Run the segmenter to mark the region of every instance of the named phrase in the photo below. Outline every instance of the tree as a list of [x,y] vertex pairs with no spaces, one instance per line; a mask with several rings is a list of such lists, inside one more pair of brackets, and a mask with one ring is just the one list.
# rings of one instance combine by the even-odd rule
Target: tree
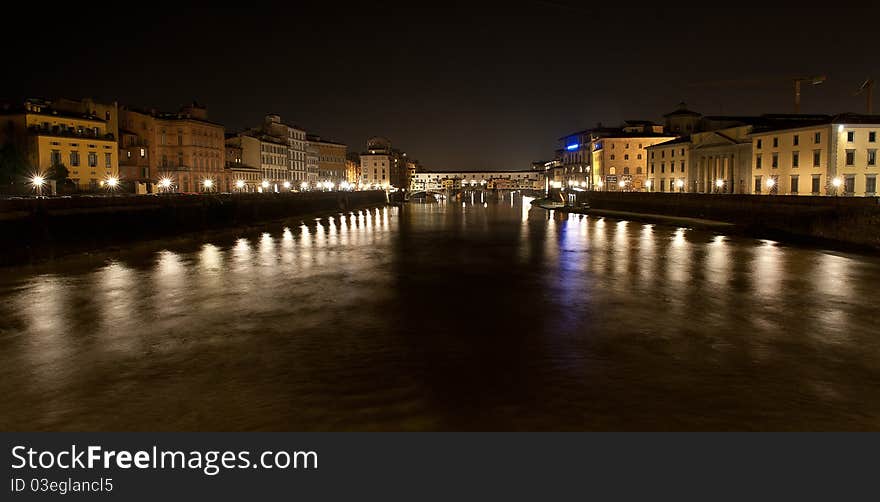
[[70,191],[76,189],[75,185],[69,177],[69,171],[63,163],[58,163],[51,167],[46,174],[47,179],[56,181],[56,191]]
[[31,173],[31,168],[25,157],[13,143],[0,145],[0,183],[5,185],[17,183],[25,183],[27,178]]

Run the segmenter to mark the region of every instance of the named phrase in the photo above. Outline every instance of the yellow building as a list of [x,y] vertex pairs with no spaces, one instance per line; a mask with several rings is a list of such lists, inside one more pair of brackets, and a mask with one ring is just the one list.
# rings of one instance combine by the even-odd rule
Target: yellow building
[[798,127],[775,128],[755,131],[752,135],[752,174],[751,193],[760,194],[877,196],[877,178],[880,173],[877,160],[878,138],[880,131],[880,115],[840,114],[823,121]]
[[5,126],[0,134],[0,141],[13,141],[22,151],[35,174],[46,174],[53,166],[63,165],[68,169],[70,179],[81,189],[97,189],[109,178],[118,178],[118,156],[116,135],[111,129],[116,119],[107,114],[98,115],[91,112],[78,112],[53,106],[52,101],[31,99],[25,102],[22,108],[3,112]]
[[592,185],[595,189],[615,191],[639,191],[645,189],[647,177],[645,171],[647,147],[674,139],[675,135],[664,133],[662,126],[647,122],[633,122],[625,122],[624,127],[611,129],[595,129],[591,131],[591,143],[590,141]]

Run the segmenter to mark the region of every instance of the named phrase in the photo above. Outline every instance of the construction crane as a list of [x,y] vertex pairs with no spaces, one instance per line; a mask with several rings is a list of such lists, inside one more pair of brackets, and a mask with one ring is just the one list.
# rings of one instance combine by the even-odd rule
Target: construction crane
[[861,85],[858,90],[854,93],[854,97],[861,94],[866,94],[866,110],[869,115],[873,113],[872,100],[872,93],[874,82],[872,78],[868,77]]
[[793,79],[794,85],[794,102],[795,114],[800,113],[801,89],[801,85],[803,82],[807,82],[814,86],[823,83],[826,79],[826,75],[817,75],[819,76],[803,77],[798,77]]
[[[694,82],[688,84],[689,87],[739,88],[750,87],[754,87],[758,88],[763,87],[767,84],[772,84],[773,87],[784,82],[784,78],[760,78],[758,79],[742,79]],[[794,85],[794,109],[795,113],[800,113],[801,93],[801,84],[808,83],[813,86],[823,84],[827,78],[825,75],[816,75],[814,76],[795,77],[790,79]]]

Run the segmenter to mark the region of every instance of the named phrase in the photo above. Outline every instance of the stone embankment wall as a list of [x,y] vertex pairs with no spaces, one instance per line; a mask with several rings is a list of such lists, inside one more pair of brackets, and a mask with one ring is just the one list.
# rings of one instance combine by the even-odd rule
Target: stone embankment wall
[[108,243],[179,235],[191,232],[250,224],[319,213],[332,213],[385,204],[387,200],[384,190],[358,192],[320,192],[269,194],[169,195],[104,197],[38,198],[0,200],[0,264],[8,264],[25,259],[39,249],[72,246],[79,248],[97,247]]
[[842,197],[698,194],[609,192],[582,192],[584,198],[591,208],[706,219],[735,223],[753,231],[833,241],[880,249],[880,199],[873,197]]

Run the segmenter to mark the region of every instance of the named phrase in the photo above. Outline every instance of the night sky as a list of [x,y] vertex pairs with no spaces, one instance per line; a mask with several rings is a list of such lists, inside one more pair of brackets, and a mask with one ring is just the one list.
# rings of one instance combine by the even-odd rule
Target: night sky
[[864,112],[864,98],[851,95],[868,75],[880,77],[878,24],[880,8],[849,9],[771,8],[704,9],[670,8],[591,8],[586,2],[536,1],[474,7],[474,3],[413,3],[408,7],[374,2],[352,7],[333,2],[285,4],[254,2],[249,10],[188,9],[170,8],[116,12],[109,17],[82,13],[82,4],[17,16],[35,23],[5,46],[6,76],[0,83],[0,98],[82,96],[171,111],[194,99],[208,106],[210,118],[233,130],[259,125],[265,112],[281,113],[283,119],[361,152],[368,137],[382,134],[432,170],[528,168],[530,161],[551,158],[559,136],[597,124],[614,125],[625,119],[658,120],[683,99],[690,108],[707,114],[791,113],[793,105],[792,77],[825,73],[827,83],[803,90],[802,113]]

